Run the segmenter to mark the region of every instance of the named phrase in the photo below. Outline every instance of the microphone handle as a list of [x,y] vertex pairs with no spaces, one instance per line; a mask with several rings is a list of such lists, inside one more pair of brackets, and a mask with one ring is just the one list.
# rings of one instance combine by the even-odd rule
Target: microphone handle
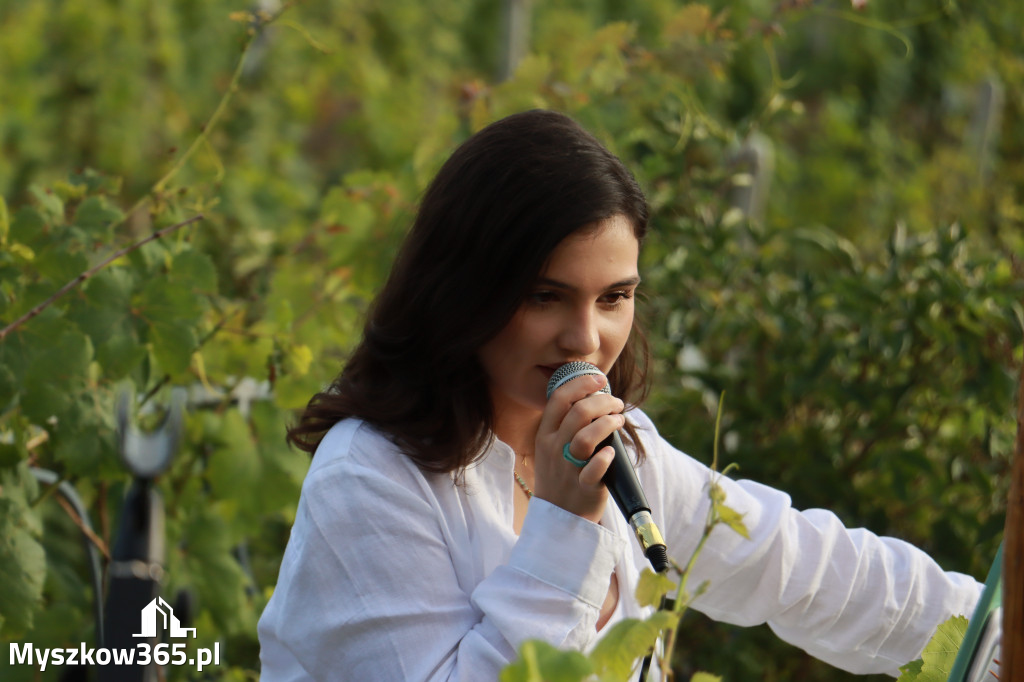
[[668,570],[669,564],[665,542],[650,513],[650,508],[618,431],[614,431],[610,436],[600,443],[595,452],[610,444],[616,452],[612,463],[602,479],[620,510],[633,529],[644,553],[652,565],[655,571],[660,573]]
[[615,451],[615,455],[612,463],[601,480],[608,488],[614,500],[627,520],[637,513],[643,511],[650,511],[650,507],[627,454],[619,432],[615,431],[597,446],[595,452],[607,446],[612,446]]

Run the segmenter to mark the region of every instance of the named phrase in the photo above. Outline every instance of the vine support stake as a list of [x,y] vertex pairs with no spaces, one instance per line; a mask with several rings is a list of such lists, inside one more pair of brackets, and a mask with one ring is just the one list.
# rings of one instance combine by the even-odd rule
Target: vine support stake
[[181,228],[205,218],[201,213],[186,220],[156,231],[147,237],[116,252],[95,266],[77,276],[62,287],[54,294],[5,327],[0,332],[0,342],[4,341],[8,335],[26,322],[35,317],[61,297],[96,274],[115,260],[136,250],[146,244]]
[[1001,648],[1001,679],[1010,680],[1018,679],[1024,671],[1024,363],[1022,363],[1020,382],[1018,391],[1017,432],[1016,442],[1007,507],[1007,514],[1004,534],[1003,581],[1003,638]]

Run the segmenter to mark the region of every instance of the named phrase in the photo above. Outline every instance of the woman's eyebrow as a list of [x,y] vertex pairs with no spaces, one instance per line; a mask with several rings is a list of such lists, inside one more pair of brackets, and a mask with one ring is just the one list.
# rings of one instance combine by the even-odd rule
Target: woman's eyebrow
[[[537,285],[541,286],[545,286],[556,289],[563,290],[575,293],[578,289],[573,285],[554,279],[546,277],[542,277],[537,279]],[[618,288],[630,287],[638,285],[641,281],[640,276],[636,276],[615,282],[603,288],[605,291]]]

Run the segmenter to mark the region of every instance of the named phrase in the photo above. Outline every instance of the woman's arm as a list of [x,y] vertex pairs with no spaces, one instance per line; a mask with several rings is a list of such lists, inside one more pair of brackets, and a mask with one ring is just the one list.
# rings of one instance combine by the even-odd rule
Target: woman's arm
[[[692,606],[717,620],[743,625],[766,623],[782,638],[832,665],[857,673],[885,673],[897,676],[899,666],[917,658],[938,625],[954,614],[970,616],[983,586],[968,576],[942,570],[928,555],[902,540],[878,536],[864,529],[847,529],[833,513],[818,509],[797,511],[785,493],[753,482],[721,478],[727,505],[742,514],[751,539],[747,540],[723,524],[715,529],[696,564],[689,584],[694,587],[708,580],[708,589]],[[678,560],[687,560],[699,538],[709,504],[707,486],[711,472],[658,437],[646,419],[649,462],[638,471],[653,500],[672,555]]]

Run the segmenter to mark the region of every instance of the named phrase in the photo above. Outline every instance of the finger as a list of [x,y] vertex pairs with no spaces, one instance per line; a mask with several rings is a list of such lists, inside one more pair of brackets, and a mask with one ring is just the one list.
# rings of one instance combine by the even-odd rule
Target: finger
[[622,400],[608,394],[596,393],[579,400],[570,407],[558,428],[560,433],[568,439],[591,424],[606,416],[619,414],[624,411],[625,405]]
[[598,391],[607,384],[607,378],[603,375],[586,375],[575,379],[568,382],[553,392],[543,413],[539,430],[543,432],[550,431],[556,431],[562,423],[567,413],[577,402]]
[[568,441],[570,452],[578,459],[586,460],[594,453],[598,446],[614,432],[624,426],[625,422],[624,415],[617,413],[613,414],[605,414],[583,426],[574,433]]
[[569,409],[563,421],[574,420],[582,425],[605,415],[621,413],[625,408],[624,402],[620,399],[609,394],[601,393],[595,393],[584,397],[574,403]]
[[581,487],[594,490],[600,489],[603,484],[601,480],[611,465],[614,458],[614,449],[610,446],[606,446],[598,451],[580,471],[579,478],[579,483]]

